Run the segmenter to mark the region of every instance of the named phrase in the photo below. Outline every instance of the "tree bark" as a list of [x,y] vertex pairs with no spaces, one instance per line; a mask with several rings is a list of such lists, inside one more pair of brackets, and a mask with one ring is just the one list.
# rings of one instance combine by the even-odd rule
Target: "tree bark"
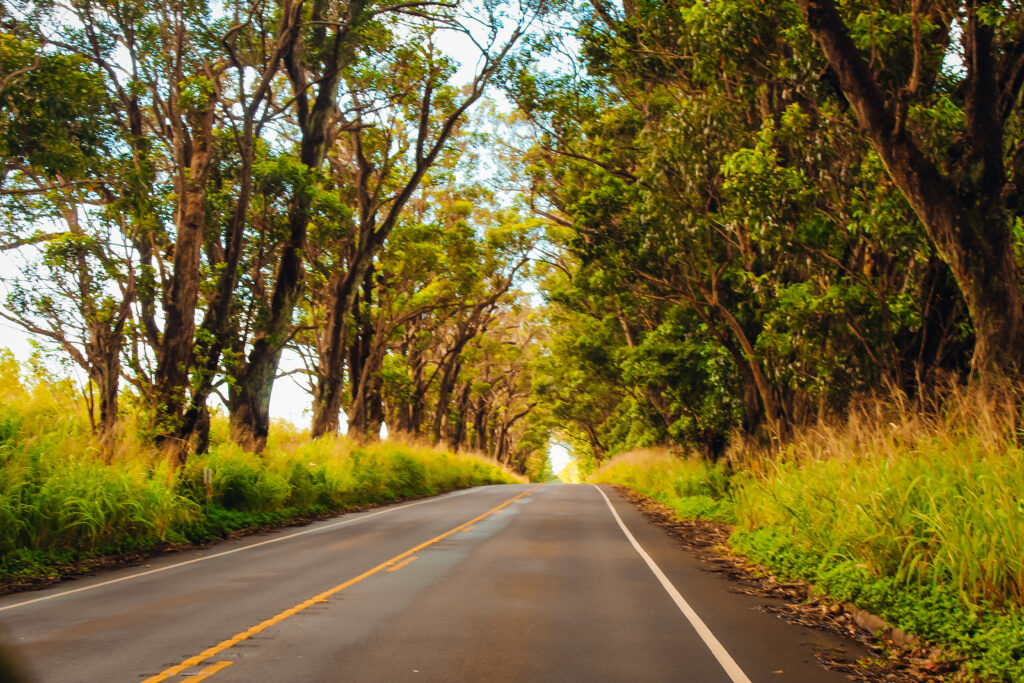
[[187,453],[175,435],[179,429],[192,360],[195,320],[200,282],[200,256],[206,217],[206,185],[212,159],[215,94],[209,93],[201,105],[186,113],[184,121],[176,121],[175,152],[180,171],[177,181],[178,202],[175,210],[176,238],[174,246],[174,271],[164,302],[164,328],[158,351],[156,376],[157,418],[161,436],[159,440],[174,452],[179,463],[183,463]]
[[89,374],[92,381],[98,388],[100,400],[100,414],[99,427],[101,435],[105,438],[111,434],[116,424],[118,411],[118,395],[121,366],[120,361],[120,353],[123,342],[123,321],[112,329],[104,325],[90,325],[93,329],[86,350],[90,363]]
[[[344,367],[346,324],[346,312],[358,306],[358,284],[372,278],[372,258],[357,257],[358,261],[344,273],[337,273],[332,276],[330,286],[331,293],[327,319],[320,343],[317,373],[318,381],[314,388],[313,409],[314,413],[311,428],[313,438],[338,432],[340,424],[339,415],[342,408],[344,385]],[[358,385],[358,379],[352,378]]]
[[463,385],[459,393],[456,403],[456,411],[458,415],[458,419],[454,426],[450,431],[448,437],[450,447],[455,450],[460,450],[465,439],[466,433],[466,414],[468,409],[470,396],[472,388],[472,382],[467,381]]
[[440,442],[443,429],[446,424],[451,396],[456,384],[461,366],[461,351],[464,346],[465,341],[452,351],[452,355],[446,363],[441,375],[438,388],[438,394],[431,431],[431,442],[436,445]]
[[[380,373],[387,344],[383,333],[384,321],[381,313],[375,318],[363,315],[358,301],[353,301],[353,311],[357,334],[350,353],[350,379],[352,394],[352,401],[348,417],[348,434],[363,438],[377,438],[383,417]],[[367,272],[363,281],[363,302],[369,306],[372,301],[374,290],[372,272]]]
[[[189,441],[197,430],[200,447],[208,439],[209,415],[206,405],[224,349],[230,347],[232,338],[240,334],[238,330],[231,329],[232,308],[239,277],[238,273],[253,187],[254,139],[258,134],[256,118],[260,108],[270,93],[271,82],[278,72],[280,61],[295,49],[299,36],[295,29],[302,4],[285,0],[281,6],[281,18],[273,50],[264,63],[260,79],[245,108],[241,133],[237,138],[239,165],[238,175],[239,189],[231,219],[225,235],[222,253],[218,263],[211,257],[211,265],[218,273],[218,279],[201,325],[202,333],[197,341],[197,355],[201,358],[202,367],[198,369],[199,379],[184,415],[178,436],[183,443]],[[222,41],[239,73],[244,74],[244,66],[231,42],[241,25],[232,28]],[[244,75],[239,89],[244,92]]]
[[798,0],[811,32],[824,52],[857,119],[858,124],[934,242],[942,259],[949,265],[967,303],[977,337],[972,364],[975,372],[984,380],[1018,376],[1024,366],[1024,308],[1020,288],[1020,272],[1014,257],[1010,216],[1001,197],[1007,180],[1002,158],[1004,117],[1000,113],[992,29],[978,19],[978,8],[992,3],[969,1],[964,39],[967,74],[965,93],[967,123],[966,142],[969,151],[953,178],[943,173],[905,129],[895,114],[891,97],[888,101],[863,55],[854,44],[833,0]]
[[[304,288],[303,258],[311,209],[311,197],[304,187],[299,187],[292,198],[288,221],[288,237],[282,250],[269,313],[256,333],[237,392],[237,401],[232,412],[232,438],[242,446],[257,452],[264,450],[269,429],[269,407],[273,384],[284,346],[291,333],[294,308]],[[297,49],[284,54],[283,60],[295,97],[295,106],[301,134],[299,162],[312,171],[322,166],[332,135],[332,126],[336,123],[337,91],[343,67],[354,58],[348,42],[353,30],[363,19],[365,0],[350,2],[329,46],[320,35],[320,44],[312,45],[314,50],[323,50],[323,67],[313,102],[309,102],[309,71]],[[325,30],[326,2],[315,2],[311,18],[319,35]]]

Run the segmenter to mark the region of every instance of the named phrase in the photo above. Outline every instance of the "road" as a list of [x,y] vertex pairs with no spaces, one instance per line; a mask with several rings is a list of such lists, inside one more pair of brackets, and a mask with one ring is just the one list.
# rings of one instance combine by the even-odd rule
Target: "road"
[[0,629],[41,683],[116,681],[191,683],[316,682],[691,681],[695,683],[782,681],[844,681],[846,676],[820,668],[813,655],[816,647],[841,647],[844,643],[828,635],[789,624],[756,608],[766,601],[730,591],[728,580],[707,570],[609,488],[589,485],[485,486],[409,503],[399,504],[157,558],[142,566],[102,573],[40,591],[0,597]]

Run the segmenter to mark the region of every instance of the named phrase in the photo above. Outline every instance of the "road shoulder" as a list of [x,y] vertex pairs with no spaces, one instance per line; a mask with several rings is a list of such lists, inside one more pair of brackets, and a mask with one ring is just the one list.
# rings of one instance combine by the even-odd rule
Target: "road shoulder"
[[809,629],[830,637],[819,642],[813,652],[814,658],[824,667],[858,681],[926,681],[941,680],[942,671],[926,668],[933,665],[926,647],[908,648],[891,641],[880,641],[859,624],[855,613],[825,596],[816,595],[807,583],[781,581],[763,566],[752,564],[745,558],[730,551],[727,543],[731,528],[724,524],[697,519],[679,520],[669,508],[626,487],[615,485],[601,487],[615,492],[618,503],[636,510],[654,527],[671,537],[677,550],[682,551],[700,565],[703,571],[728,582],[730,592],[747,596],[756,603],[756,609],[776,616],[790,625]]

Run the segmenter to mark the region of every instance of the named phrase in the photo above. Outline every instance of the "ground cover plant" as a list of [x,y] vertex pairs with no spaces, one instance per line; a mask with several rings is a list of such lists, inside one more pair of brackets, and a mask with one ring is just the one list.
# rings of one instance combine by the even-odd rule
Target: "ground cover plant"
[[1024,503],[1024,450],[1017,444],[1014,412],[974,393],[953,396],[931,411],[915,411],[874,401],[852,411],[842,424],[823,423],[800,433],[784,447],[770,452],[739,444],[730,451],[732,473],[721,463],[679,458],[665,451],[639,451],[611,459],[591,480],[625,485],[676,510],[681,517],[701,517],[736,525],[729,542],[733,549],[786,580],[807,580],[820,592],[878,614],[904,630],[943,647],[951,655],[965,659],[965,671],[986,680],[1024,681]]
[[[123,419],[115,442],[93,435],[71,383],[52,380],[24,381],[12,356],[0,356],[0,567],[0,583],[56,574],[60,568],[88,558],[222,538],[240,530],[263,527],[399,499],[422,496],[475,485],[516,482],[520,479],[481,457],[401,442],[359,443],[339,436],[310,440],[306,432],[278,424],[266,451],[260,456],[245,451],[228,439],[226,420],[214,419],[209,452],[191,459],[179,469],[147,441],[135,420]],[[203,472],[206,468],[213,474],[208,498]]]

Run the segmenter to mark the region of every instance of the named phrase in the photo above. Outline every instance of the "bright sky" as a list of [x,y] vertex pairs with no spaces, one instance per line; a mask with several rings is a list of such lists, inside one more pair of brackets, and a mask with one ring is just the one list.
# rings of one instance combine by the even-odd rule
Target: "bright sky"
[[572,459],[564,445],[555,443],[549,447],[549,460],[552,472],[556,475],[566,467]]

